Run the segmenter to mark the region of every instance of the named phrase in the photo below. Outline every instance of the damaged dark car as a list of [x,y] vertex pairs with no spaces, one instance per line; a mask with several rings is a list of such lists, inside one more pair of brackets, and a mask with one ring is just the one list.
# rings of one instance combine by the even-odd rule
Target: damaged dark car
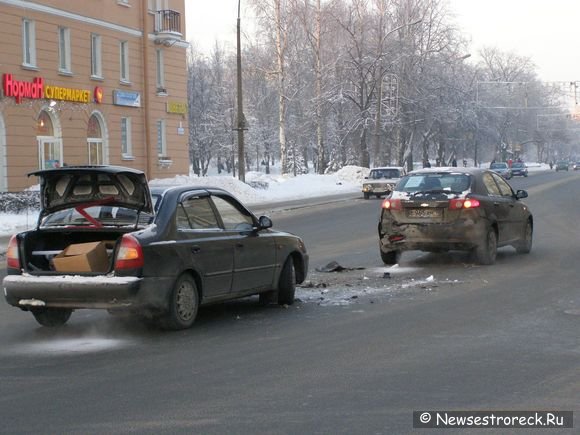
[[527,205],[520,200],[528,196],[525,190],[515,191],[503,178],[493,171],[474,168],[436,168],[415,171],[402,178],[390,196],[384,200],[378,229],[380,242],[380,255],[385,264],[396,264],[402,252],[412,250],[439,252],[454,250],[471,251],[479,264],[488,265],[495,263],[498,247],[513,246],[519,254],[531,252],[534,222],[532,214]]
[[127,312],[152,320],[167,329],[186,329],[194,323],[199,306],[257,294],[263,301],[293,304],[296,284],[304,281],[308,270],[308,255],[302,239],[292,234],[271,230],[272,222],[267,216],[256,217],[234,197],[223,189],[184,185],[149,189],[144,173],[128,168],[108,166],[69,167],[39,171],[31,174],[40,177],[41,211],[36,229],[12,236],[7,253],[7,275],[2,282],[7,303],[31,313],[42,326],[60,326],[67,322],[73,311],[79,309],[106,309],[112,313]]

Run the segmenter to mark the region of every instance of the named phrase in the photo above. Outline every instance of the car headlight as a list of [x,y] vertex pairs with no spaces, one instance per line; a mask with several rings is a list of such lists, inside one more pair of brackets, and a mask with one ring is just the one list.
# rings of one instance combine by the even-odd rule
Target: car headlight
[[370,185],[366,184],[364,185],[363,186],[363,191],[369,191],[370,189]]

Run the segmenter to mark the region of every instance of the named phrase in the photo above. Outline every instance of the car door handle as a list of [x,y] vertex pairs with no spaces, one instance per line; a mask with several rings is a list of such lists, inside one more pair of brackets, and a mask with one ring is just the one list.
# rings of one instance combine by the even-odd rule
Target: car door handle
[[191,248],[191,252],[194,254],[196,254],[200,252],[201,250],[202,249],[198,246],[194,246],[192,247]]
[[244,244],[243,243],[239,243],[239,242],[235,244],[236,248],[243,248],[244,246]]
[[499,206],[500,204],[500,202],[494,202],[495,207],[496,206]]

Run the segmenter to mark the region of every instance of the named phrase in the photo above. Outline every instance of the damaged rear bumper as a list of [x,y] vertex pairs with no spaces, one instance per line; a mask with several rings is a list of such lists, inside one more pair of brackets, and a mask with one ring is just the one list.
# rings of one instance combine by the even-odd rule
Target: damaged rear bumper
[[483,240],[486,233],[486,223],[480,220],[476,223],[473,219],[457,220],[452,223],[432,223],[426,224],[414,223],[402,224],[392,223],[386,232],[381,235],[380,242],[381,248],[383,252],[413,250],[431,251],[438,250],[470,250],[474,248]]

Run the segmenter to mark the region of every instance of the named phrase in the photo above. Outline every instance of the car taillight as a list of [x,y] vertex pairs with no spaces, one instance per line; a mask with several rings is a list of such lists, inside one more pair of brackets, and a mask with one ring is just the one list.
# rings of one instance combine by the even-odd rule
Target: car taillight
[[21,269],[20,257],[19,254],[18,243],[16,235],[13,235],[10,240],[8,245],[6,254],[7,262],[7,268],[14,269]]
[[383,209],[392,210],[400,210],[402,209],[401,200],[399,199],[385,199],[383,202],[382,207]]
[[116,256],[115,267],[116,270],[125,269],[133,269],[143,267],[144,264],[143,251],[141,246],[135,237],[127,234],[123,236]]
[[481,205],[479,200],[472,198],[465,198],[463,199],[455,199],[450,201],[449,204],[449,208],[452,210],[466,209],[477,208]]

